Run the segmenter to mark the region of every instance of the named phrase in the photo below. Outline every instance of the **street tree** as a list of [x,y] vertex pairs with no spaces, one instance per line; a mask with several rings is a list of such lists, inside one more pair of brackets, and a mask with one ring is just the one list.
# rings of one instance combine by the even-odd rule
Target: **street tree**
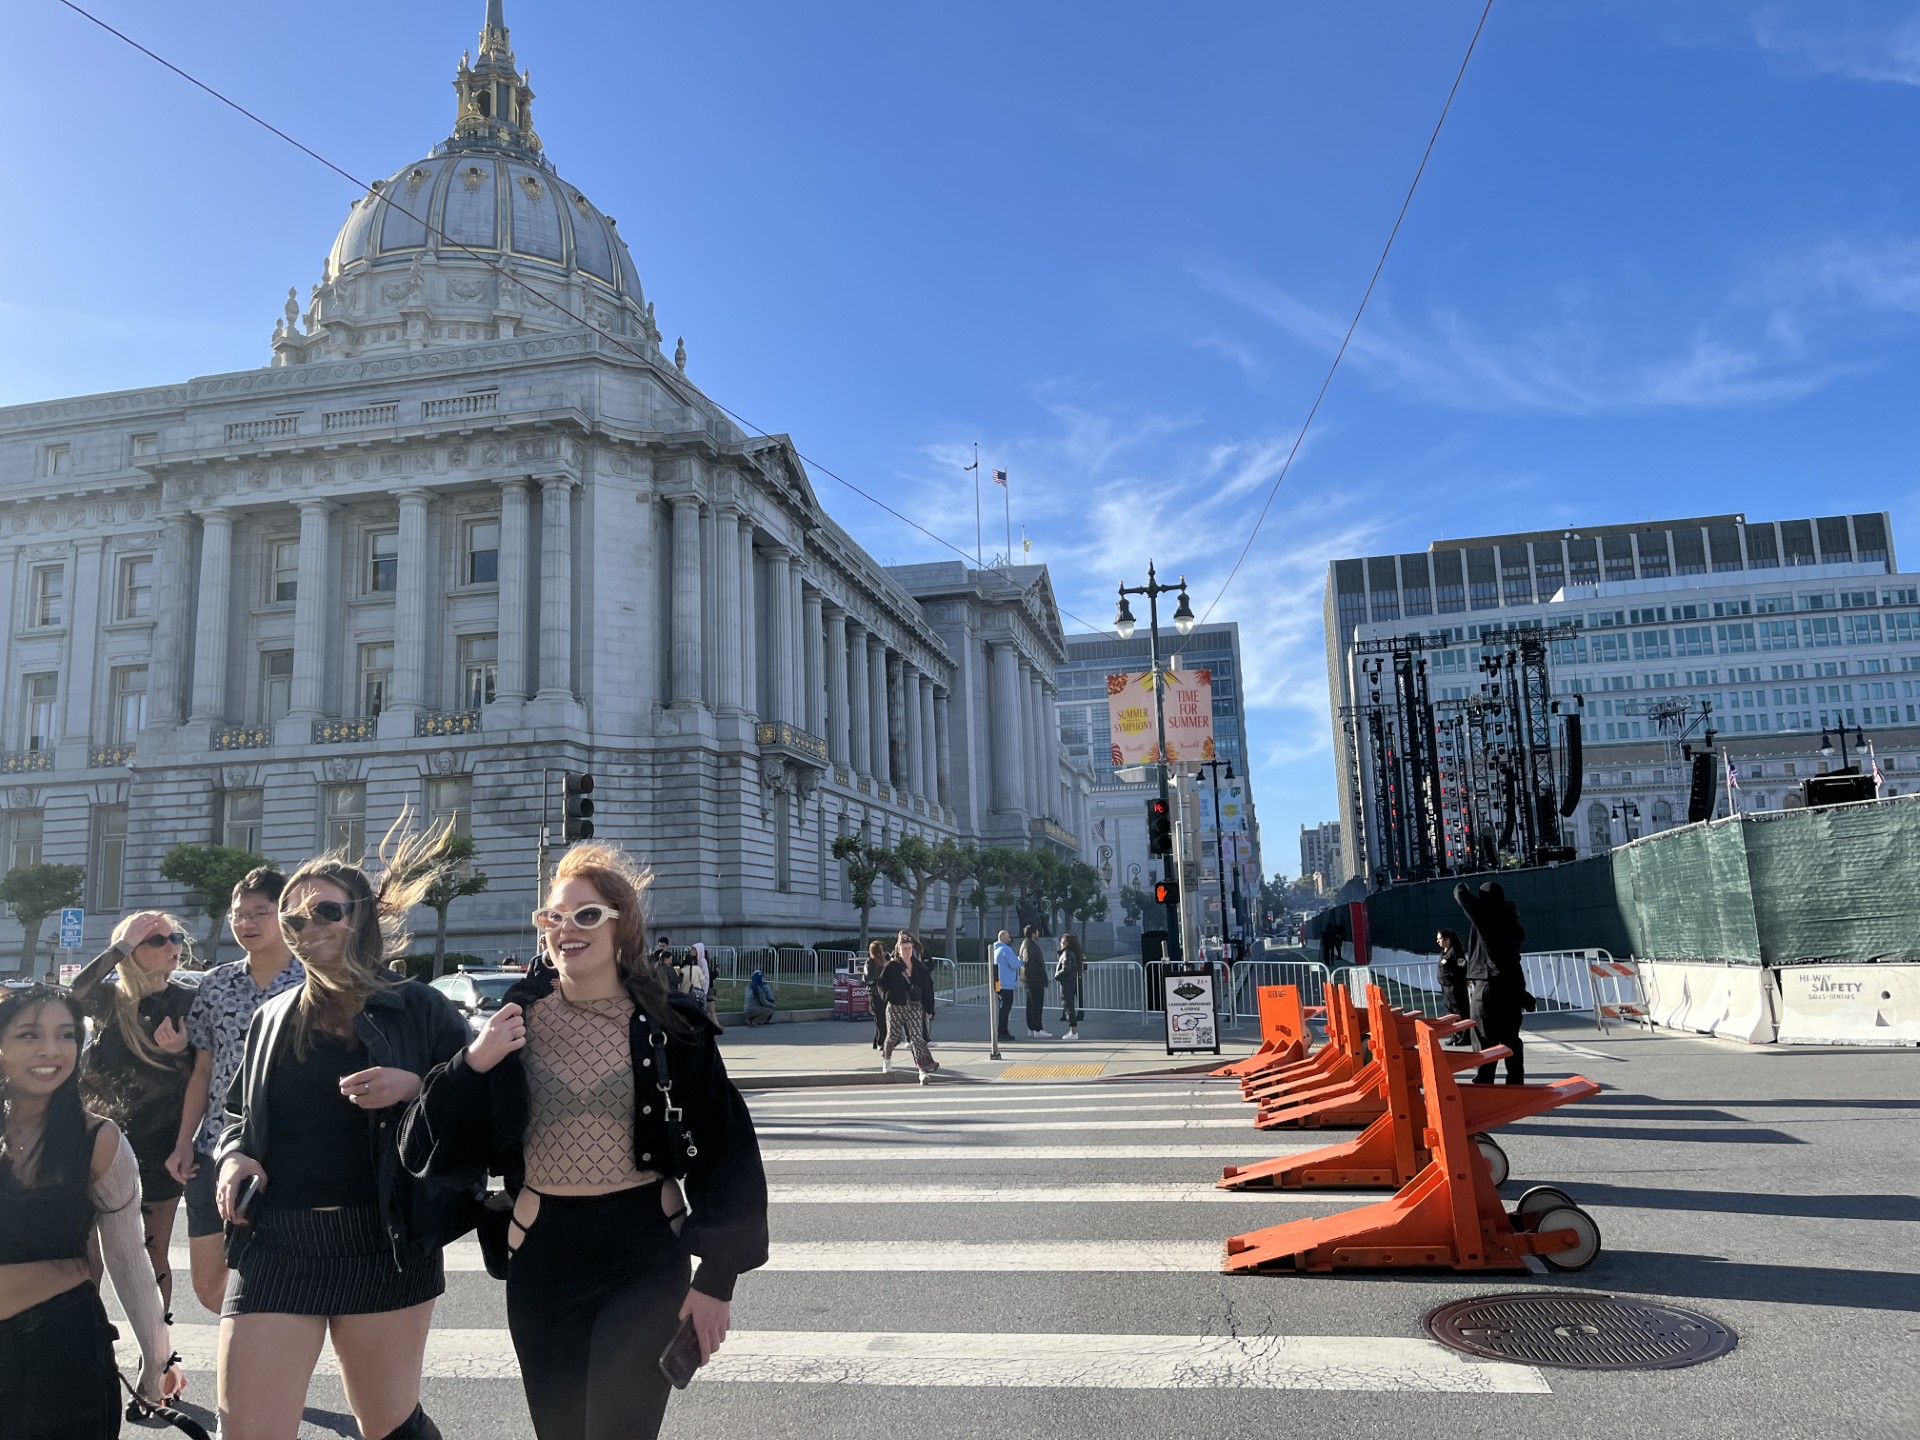
[[19,973],[28,978],[34,978],[42,927],[46,919],[64,908],[77,907],[82,904],[85,876],[84,866],[40,864],[12,869],[0,881],[0,899],[26,932]]
[[907,931],[918,938],[927,898],[938,878],[936,871],[936,847],[917,835],[904,835],[892,850],[905,878],[905,887],[910,895]]
[[1166,924],[1166,913],[1164,907],[1154,900],[1152,894],[1128,883],[1123,885],[1120,896],[1123,913],[1127,924],[1144,929],[1164,929]]
[[948,957],[958,960],[958,915],[966,882],[974,878],[978,871],[981,853],[977,847],[944,837],[934,848],[934,877],[946,886],[946,944]]
[[844,863],[854,904],[860,913],[859,948],[864,952],[869,941],[871,911],[876,901],[876,884],[882,877],[898,884],[905,884],[905,872],[891,848],[869,843],[860,836],[849,835],[837,838],[832,848],[833,855]]
[[233,889],[249,871],[273,863],[265,857],[245,849],[217,844],[178,844],[166,852],[159,867],[163,877],[193,892],[195,904],[209,920],[204,946],[206,967],[217,965],[223,924],[230,906]]
[[1089,922],[1104,918],[1109,911],[1105,887],[1097,869],[1083,861],[1067,862],[1063,869],[1061,892],[1063,912],[1067,923],[1078,922],[1083,953],[1086,946],[1086,927]]
[[445,965],[449,909],[454,900],[487,891],[489,876],[473,869],[471,863],[478,850],[472,836],[456,832],[449,828],[438,845],[424,857],[415,872],[431,870],[433,875],[421,902],[436,912],[436,935],[430,977],[439,978]]

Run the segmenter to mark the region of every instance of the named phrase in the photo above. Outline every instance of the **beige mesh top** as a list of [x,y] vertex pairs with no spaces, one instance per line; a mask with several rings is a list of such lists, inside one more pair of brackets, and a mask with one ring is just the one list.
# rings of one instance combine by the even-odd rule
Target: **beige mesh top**
[[534,1190],[578,1186],[627,1187],[659,1180],[657,1172],[638,1170],[634,1157],[635,1085],[628,1027],[635,1009],[629,996],[572,1003],[557,989],[530,1010],[524,1061],[529,1086],[530,1116],[524,1142],[525,1180]]

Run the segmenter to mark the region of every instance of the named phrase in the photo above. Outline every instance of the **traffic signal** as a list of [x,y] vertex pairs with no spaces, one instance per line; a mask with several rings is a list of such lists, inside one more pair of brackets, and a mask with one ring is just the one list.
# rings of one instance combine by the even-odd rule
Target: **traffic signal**
[[568,773],[563,778],[563,818],[562,833],[563,843],[568,844],[593,838],[595,828],[592,819],[595,808],[591,795],[594,789],[594,779],[590,773]]
[[1153,893],[1155,902],[1164,907],[1171,907],[1177,905],[1179,900],[1179,886],[1177,880],[1163,879],[1155,883]]
[[1147,824],[1148,852],[1150,856],[1157,857],[1171,855],[1173,846],[1172,818],[1169,804],[1166,800],[1156,797],[1147,801]]

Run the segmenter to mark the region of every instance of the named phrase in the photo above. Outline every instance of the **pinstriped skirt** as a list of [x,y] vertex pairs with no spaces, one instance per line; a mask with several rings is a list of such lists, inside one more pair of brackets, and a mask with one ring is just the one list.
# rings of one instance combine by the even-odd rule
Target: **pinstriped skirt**
[[442,1251],[406,1252],[407,1264],[399,1268],[376,1206],[312,1210],[263,1207],[230,1275],[221,1313],[223,1317],[262,1313],[328,1316],[391,1312],[437,1298],[445,1289]]

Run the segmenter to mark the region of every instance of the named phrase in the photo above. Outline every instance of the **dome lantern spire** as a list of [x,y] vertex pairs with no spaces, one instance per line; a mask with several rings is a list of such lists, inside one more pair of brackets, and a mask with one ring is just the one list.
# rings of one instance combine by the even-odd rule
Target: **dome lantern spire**
[[463,148],[505,148],[538,157],[542,147],[530,117],[533,93],[526,73],[517,70],[504,17],[504,0],[488,0],[476,62],[463,55],[453,83],[458,97],[455,132],[450,145]]

